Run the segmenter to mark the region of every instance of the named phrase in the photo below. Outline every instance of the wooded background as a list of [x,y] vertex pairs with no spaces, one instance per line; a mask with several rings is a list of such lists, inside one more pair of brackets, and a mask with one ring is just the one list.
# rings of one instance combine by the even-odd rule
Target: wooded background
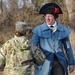
[[44,4],[48,2],[54,2],[58,4],[61,8],[63,12],[63,14],[61,15],[59,15],[58,21],[64,25],[72,30],[72,32],[70,36],[70,40],[71,40],[74,53],[75,55],[75,0],[32,0],[32,3],[25,2],[29,0],[23,0],[24,2],[24,3],[21,8],[18,8],[18,4],[17,6],[18,0],[7,0],[8,2],[9,7],[5,7],[7,6],[2,2],[4,1],[0,0],[0,46],[2,46],[2,44],[3,44],[9,39],[13,37],[14,35],[15,22],[20,21],[24,21],[28,23],[32,28],[36,27],[37,25],[42,23],[44,20],[44,19],[43,15],[39,15],[39,13],[38,13],[40,9],[40,7]]
[[[44,19],[43,15],[39,15],[39,10],[42,5],[48,2],[54,2],[58,4],[61,8],[63,12],[63,14],[58,16],[60,17],[57,19],[60,23],[61,23],[67,27],[72,30],[72,32],[70,36],[70,38],[72,45],[74,55],[75,57],[75,0],[32,0],[32,3],[27,2],[30,0],[23,0],[24,4],[19,8],[18,4],[17,6],[18,0],[8,0],[8,6],[9,5],[7,8],[6,5],[2,2],[4,1],[0,0],[0,46],[2,46],[5,42],[13,37],[14,37],[14,31],[15,33],[14,29],[15,31],[14,27],[15,29],[15,23],[18,21],[24,21],[26,22],[33,28],[40,24],[44,21]],[[71,75],[74,75],[75,73],[75,72],[73,73],[69,74]],[[4,0],[6,1],[7,1],[7,0]]]

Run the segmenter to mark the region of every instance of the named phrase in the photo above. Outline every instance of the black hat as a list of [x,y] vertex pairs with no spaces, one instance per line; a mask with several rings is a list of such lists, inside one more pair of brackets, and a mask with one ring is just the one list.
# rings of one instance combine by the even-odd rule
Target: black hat
[[48,3],[44,5],[43,5],[40,10],[39,13],[40,14],[53,14],[54,15],[63,14],[62,10],[61,9],[57,4],[53,3]]

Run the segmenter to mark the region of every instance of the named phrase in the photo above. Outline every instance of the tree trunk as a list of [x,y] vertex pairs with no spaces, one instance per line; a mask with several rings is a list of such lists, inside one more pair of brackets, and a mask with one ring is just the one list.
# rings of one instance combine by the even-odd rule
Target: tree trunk
[[3,0],[0,0],[0,14],[3,12],[2,1]]
[[67,10],[69,15],[70,27],[71,28],[75,30],[75,1],[73,0],[66,0],[66,4]]

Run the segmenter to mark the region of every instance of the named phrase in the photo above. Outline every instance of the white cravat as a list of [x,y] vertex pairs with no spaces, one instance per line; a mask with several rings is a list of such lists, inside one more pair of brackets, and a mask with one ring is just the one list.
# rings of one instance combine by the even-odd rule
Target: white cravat
[[54,32],[51,33],[54,33],[57,29],[57,22],[55,21],[56,22],[52,25],[49,25],[47,24],[49,28]]

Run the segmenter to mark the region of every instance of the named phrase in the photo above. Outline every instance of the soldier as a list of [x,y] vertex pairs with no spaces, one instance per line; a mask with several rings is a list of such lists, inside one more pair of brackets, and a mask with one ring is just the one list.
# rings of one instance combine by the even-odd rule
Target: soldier
[[3,75],[32,75],[31,68],[33,64],[33,62],[37,64],[38,65],[39,65],[43,64],[44,60],[44,59],[41,58],[45,58],[45,57],[41,51],[40,49],[35,46],[31,45],[29,40],[27,39],[26,35],[26,33],[28,37],[28,33],[31,33],[27,30],[29,29],[31,32],[31,29],[26,22],[17,22],[15,25],[16,30],[15,33],[15,37],[9,40],[4,44],[0,50],[0,67],[5,64],[4,71],[3,70]]

